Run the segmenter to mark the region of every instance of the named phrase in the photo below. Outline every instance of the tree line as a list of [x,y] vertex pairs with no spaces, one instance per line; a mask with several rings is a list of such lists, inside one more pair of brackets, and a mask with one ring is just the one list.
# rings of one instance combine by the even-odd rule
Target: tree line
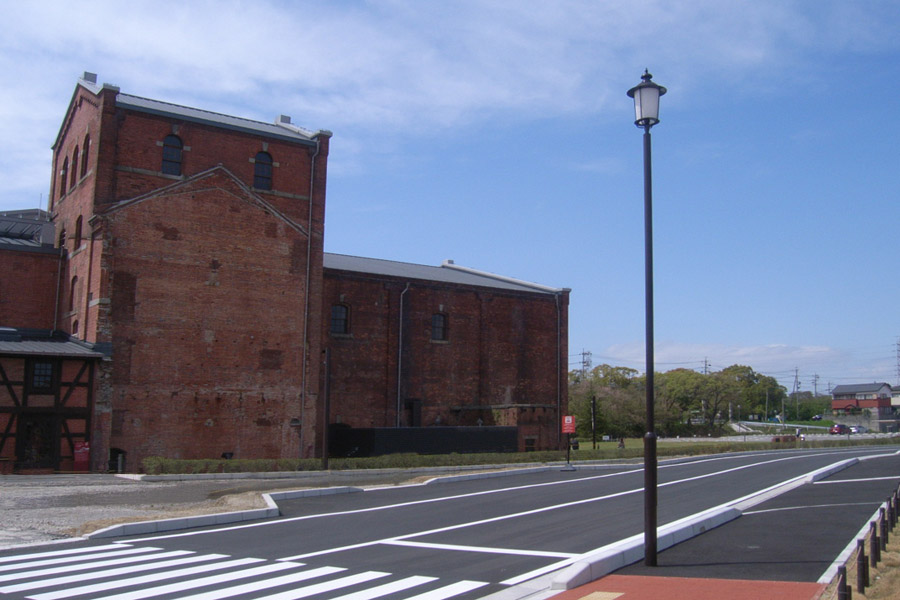
[[[657,434],[671,437],[716,434],[731,420],[767,421],[771,420],[806,421],[828,409],[830,397],[813,398],[809,392],[792,395],[772,377],[756,372],[749,366],[733,365],[719,371],[704,373],[682,368],[654,374],[654,408]],[[614,438],[643,436],[645,427],[646,377],[634,369],[601,364],[586,372],[579,370],[569,372],[569,413],[575,415],[578,434],[582,439],[591,436],[591,415],[593,406],[597,436],[608,435]]]

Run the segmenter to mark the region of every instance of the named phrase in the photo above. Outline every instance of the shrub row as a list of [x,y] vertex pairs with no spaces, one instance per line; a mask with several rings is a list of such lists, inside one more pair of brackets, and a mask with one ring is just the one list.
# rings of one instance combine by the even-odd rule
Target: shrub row
[[[411,454],[394,454],[374,457],[334,458],[328,460],[329,470],[343,470],[456,466],[500,465],[523,463],[547,463],[566,461],[566,451],[545,451],[543,452],[425,455]],[[149,457],[143,460],[143,472],[150,475],[167,474],[233,473],[295,471],[314,471],[322,469],[322,459],[174,459],[162,457]],[[661,457],[688,456],[757,450],[898,444],[898,438],[878,438],[862,440],[814,440],[776,443],[764,442],[668,442],[660,440],[656,454]],[[581,443],[581,449],[571,451],[572,461],[583,461],[640,458],[643,454],[642,440],[629,440],[624,449],[616,447],[616,443],[600,443],[597,449],[590,448],[588,443]]]

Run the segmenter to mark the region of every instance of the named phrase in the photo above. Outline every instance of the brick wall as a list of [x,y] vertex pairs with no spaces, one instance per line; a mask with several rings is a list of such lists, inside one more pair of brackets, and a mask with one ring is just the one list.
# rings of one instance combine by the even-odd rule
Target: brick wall
[[9,249],[1,249],[0,254],[0,273],[4,273],[0,285],[0,326],[45,329],[51,329],[53,324],[57,275],[60,262],[58,253],[54,251],[28,251]]
[[[520,446],[523,450],[525,437],[535,438],[537,449],[556,447],[559,443],[557,417],[566,406],[567,294],[520,293],[429,282],[406,282],[391,278],[326,270],[323,315],[329,315],[332,304],[343,304],[350,308],[350,334],[330,334],[327,317],[321,332],[331,356],[330,421],[357,427],[395,427],[399,408],[401,426],[407,426],[417,417],[421,426],[446,425],[505,425],[520,426]],[[431,318],[436,312],[448,317],[448,340],[432,341]],[[401,294],[403,306],[403,345],[399,349]],[[418,401],[415,418],[409,402]]]
[[291,223],[267,212],[266,207],[244,192],[225,170],[216,171],[204,178],[111,211],[104,217],[105,239],[114,257],[110,279],[111,295],[108,327],[114,348],[110,383],[112,399],[109,447],[125,449],[132,469],[149,454],[178,458],[209,458],[231,451],[236,458],[295,457],[299,455],[297,431],[289,426],[291,419],[300,418],[302,338],[304,309],[306,238]]

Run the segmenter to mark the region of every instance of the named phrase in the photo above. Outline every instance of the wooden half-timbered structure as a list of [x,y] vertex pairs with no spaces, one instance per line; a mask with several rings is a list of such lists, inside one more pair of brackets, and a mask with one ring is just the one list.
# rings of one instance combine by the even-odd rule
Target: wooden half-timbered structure
[[90,471],[89,457],[91,421],[94,401],[94,381],[96,364],[104,355],[62,335],[53,336],[43,332],[3,328],[0,332],[0,472]]

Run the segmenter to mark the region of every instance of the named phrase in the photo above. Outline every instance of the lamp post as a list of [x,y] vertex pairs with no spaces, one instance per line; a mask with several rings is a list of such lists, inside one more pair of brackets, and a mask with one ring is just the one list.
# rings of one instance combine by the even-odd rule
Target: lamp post
[[652,81],[652,76],[646,69],[641,82],[626,93],[634,99],[636,126],[643,129],[644,195],[645,273],[646,373],[646,432],[644,436],[644,532],[645,566],[657,566],[657,439],[654,420],[654,361],[652,220],[651,140],[650,128],[658,123],[659,99],[668,90]]

